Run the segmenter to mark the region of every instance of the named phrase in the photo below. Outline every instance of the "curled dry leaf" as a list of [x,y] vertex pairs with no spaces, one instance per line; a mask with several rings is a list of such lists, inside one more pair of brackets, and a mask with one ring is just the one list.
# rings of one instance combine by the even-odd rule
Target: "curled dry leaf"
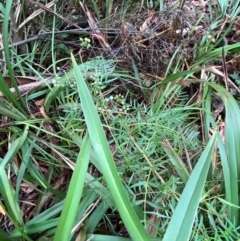
[[23,191],[23,192],[28,194],[34,191],[34,190],[33,186],[28,184],[29,183],[22,183],[21,186],[21,191]]

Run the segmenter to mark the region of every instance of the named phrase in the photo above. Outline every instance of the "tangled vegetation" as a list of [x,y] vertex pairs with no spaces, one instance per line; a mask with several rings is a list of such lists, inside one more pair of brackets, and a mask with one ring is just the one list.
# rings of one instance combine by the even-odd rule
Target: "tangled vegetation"
[[36,1],[32,0],[18,1],[9,0],[0,2],[1,39],[0,108],[1,121],[0,126],[0,240],[55,241],[91,240],[96,241],[140,241],[161,240],[165,241],[210,240],[239,240],[240,233],[239,229],[240,125],[239,97],[240,71],[239,37],[240,33],[240,1],[177,1],[149,0],[135,1],[131,0],[119,1],[106,0],[70,1]]

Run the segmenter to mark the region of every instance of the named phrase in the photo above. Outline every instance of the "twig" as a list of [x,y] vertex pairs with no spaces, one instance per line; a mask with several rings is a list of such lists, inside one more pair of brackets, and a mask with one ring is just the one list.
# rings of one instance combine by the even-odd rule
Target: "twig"
[[[21,93],[24,92],[28,92],[37,87],[44,86],[48,84],[51,84],[52,83],[52,79],[46,79],[48,80],[43,80],[38,82],[28,83],[30,84],[19,85],[18,88]],[[8,89],[14,94],[16,91],[17,90],[13,87]],[[4,96],[2,92],[0,92],[0,97],[3,97]]]
[[30,0],[28,1],[35,5],[39,5],[38,6],[46,11],[47,11],[53,14],[64,21],[68,23],[69,25],[74,26],[78,29],[82,30],[83,29],[76,24],[69,20],[65,18],[61,15],[57,13],[48,7],[40,3],[36,2],[32,0]]
[[[12,44],[8,46],[10,48],[18,46],[32,42],[38,40],[42,40],[40,39],[47,40],[44,37],[48,35],[52,35],[53,34],[52,30],[51,32],[47,32],[41,33],[36,36],[20,41]],[[72,31],[72,30],[59,31],[55,31],[54,34],[72,33],[77,34],[85,34],[90,33],[87,31],[91,29],[86,29],[84,30],[79,30],[75,31],[77,30]],[[4,50],[4,48],[0,48],[0,52]]]
[[[45,32],[41,33],[36,36],[20,41],[12,44],[7,47],[11,48],[25,44],[38,40],[46,40],[45,36],[54,34],[56,35],[69,33],[67,34],[89,34],[89,35],[97,29],[88,28],[84,28],[86,29],[78,29],[70,30],[54,31]],[[109,33],[111,33],[110,31],[114,32],[118,32],[121,30],[117,29],[109,29],[110,30],[105,30]],[[4,51],[4,48],[0,48],[0,52]],[[104,29],[99,29],[103,31],[104,31]]]

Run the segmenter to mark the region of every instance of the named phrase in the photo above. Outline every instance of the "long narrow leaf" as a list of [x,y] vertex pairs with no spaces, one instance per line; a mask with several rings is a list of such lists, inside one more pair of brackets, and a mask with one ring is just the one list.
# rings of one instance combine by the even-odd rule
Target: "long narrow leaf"
[[5,233],[1,228],[0,230],[0,240],[3,241],[11,241],[13,240],[8,237],[7,233]]
[[109,146],[105,136],[103,128],[95,106],[88,89],[81,72],[80,71],[75,60],[72,55],[72,60],[74,68],[78,91],[80,96],[82,107],[84,114],[89,133],[94,150],[96,152],[101,170],[116,204],[117,208],[130,235],[133,240],[138,241],[149,241],[151,240],[145,229],[143,227],[128,198],[121,182],[119,178]]
[[60,240],[63,241],[68,241],[73,227],[74,221],[76,217],[79,203],[82,193],[84,185],[85,178],[87,171],[90,155],[90,140],[88,135],[87,135],[83,142],[77,161],[71,180],[69,187],[61,216],[59,222],[56,233],[53,240],[56,241]]
[[0,167],[0,193],[3,198],[4,202],[4,203],[9,214],[11,219],[16,226],[21,225],[19,226],[23,225],[23,222],[21,212],[18,204],[18,200],[16,196],[16,194],[10,182],[6,173],[5,168],[6,164],[11,161],[11,160],[22,146],[26,139],[28,134],[28,128],[25,128],[25,130],[20,138],[14,141],[11,146],[5,157],[1,162]]
[[[25,120],[26,118],[19,110],[13,107],[11,109],[5,104],[1,101],[0,102],[0,113],[5,116],[9,117],[15,120]],[[0,76],[0,86],[1,84],[1,74]],[[14,99],[16,98],[14,97],[13,97]],[[0,90],[1,92],[1,87]]]
[[165,140],[162,141],[162,146],[164,150],[168,156],[172,164],[178,173],[184,183],[186,184],[188,180],[189,176],[189,175],[188,171],[184,163],[174,150],[171,145],[167,139],[166,137]]
[[185,241],[189,240],[191,233],[192,228],[203,191],[204,186],[208,172],[215,143],[216,133],[214,133],[201,156],[191,175],[190,176],[188,181],[180,198],[178,203],[163,239],[163,241]]
[[[239,190],[240,168],[240,164],[239,160],[240,154],[240,112],[238,104],[230,93],[220,85],[213,83],[206,83],[210,86],[215,89],[224,102],[226,115],[225,116],[225,153],[223,150],[220,150],[222,164],[224,168],[223,169],[223,173],[225,182],[226,196],[227,202],[231,203],[236,206],[239,206]],[[231,222],[238,226],[239,218],[239,210],[233,206],[229,206],[229,211],[228,215]],[[227,157],[226,161],[225,154],[226,151]]]

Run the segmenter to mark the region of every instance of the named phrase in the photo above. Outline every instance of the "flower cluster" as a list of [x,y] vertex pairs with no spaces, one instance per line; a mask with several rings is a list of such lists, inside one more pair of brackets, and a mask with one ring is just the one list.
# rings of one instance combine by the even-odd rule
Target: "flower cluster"
[[69,80],[61,83],[61,81],[54,79],[52,79],[52,83],[53,83],[55,87],[64,87],[69,86],[71,88],[76,88],[76,82],[75,78],[70,78]]
[[94,81],[91,83],[92,89],[95,94],[98,94],[99,92],[99,90],[103,90],[106,86],[101,80],[100,75],[97,74],[90,76],[90,79]]
[[80,46],[88,49],[91,47],[90,40],[91,39],[84,37],[86,38],[80,38]]
[[106,109],[111,110],[112,113],[117,112],[122,112],[127,113],[130,108],[130,105],[126,104],[126,101],[124,96],[120,94],[116,94],[118,95],[112,96],[112,95],[106,98],[105,98],[104,102],[103,107],[97,108],[100,110]]

